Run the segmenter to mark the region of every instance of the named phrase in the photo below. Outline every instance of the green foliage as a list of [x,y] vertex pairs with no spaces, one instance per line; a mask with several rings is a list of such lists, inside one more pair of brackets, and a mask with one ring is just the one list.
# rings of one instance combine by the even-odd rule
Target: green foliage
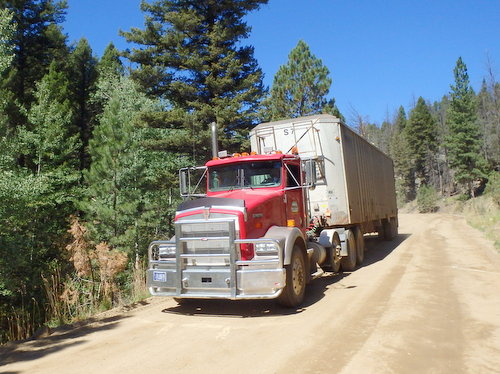
[[396,181],[396,187],[398,194],[398,201],[401,205],[411,200],[415,197],[415,182],[413,170],[413,162],[411,149],[408,143],[405,129],[407,122],[406,114],[404,108],[401,106],[398,111],[395,121],[394,128],[389,147],[390,151],[389,153],[394,162],[394,169]]
[[431,213],[437,211],[438,208],[437,203],[437,191],[431,186],[424,185],[419,186],[421,187],[418,189],[417,198],[417,205],[420,213]]
[[13,45],[9,43],[11,39],[15,32],[15,26],[12,22],[13,14],[7,9],[0,9],[0,76],[11,64],[13,60],[14,56]]
[[437,146],[437,133],[436,124],[428,106],[423,98],[420,96],[415,107],[411,112],[410,117],[404,129],[406,139],[412,155],[412,161],[414,170],[416,177],[420,179],[421,183],[429,183],[430,170],[432,169],[434,160],[433,160]]
[[95,104],[101,113],[106,104],[109,100],[111,94],[120,83],[120,79],[125,73],[123,65],[120,59],[120,53],[111,42],[106,48],[101,59],[97,64],[96,68],[98,76],[95,86],[97,87],[91,95],[91,102]]
[[[253,56],[253,47],[242,45],[242,40],[247,37],[250,29],[243,20],[245,15],[268,1],[262,0],[215,2],[211,0],[202,0],[195,3],[178,0],[166,0],[140,4],[142,11],[146,13],[144,30],[136,28],[122,34],[128,41],[142,46],[124,54],[139,67],[132,72],[132,77],[151,95],[169,103],[171,111],[158,113],[147,121],[151,124],[176,130],[176,147],[187,150],[197,159],[206,160],[210,152],[209,124],[214,121],[218,124],[220,139],[224,147],[235,147],[241,140],[240,134],[245,135],[248,127],[254,123],[259,102],[263,92],[262,73]],[[158,145],[168,149],[169,144]]]
[[308,45],[301,39],[297,45],[289,54],[287,64],[281,66],[275,76],[270,93],[264,104],[265,107],[264,116],[268,120],[278,120],[288,118],[293,118],[325,112],[340,116],[338,109],[336,108],[334,98],[327,102],[326,98],[333,80],[329,76],[329,70],[323,65],[322,61],[312,54]]
[[492,198],[495,204],[496,203],[500,208],[500,172],[496,171],[494,171],[488,176],[488,180],[484,193]]
[[0,87],[13,94],[13,100],[6,110],[9,120],[9,127],[14,129],[21,125],[26,125],[27,119],[23,108],[29,108],[34,99],[35,85],[46,73],[50,64],[53,60],[64,61],[67,54],[66,38],[58,25],[64,21],[65,10],[67,6],[66,1],[42,0],[32,0],[20,1],[0,0],[0,9],[8,9],[12,12],[16,30],[10,41],[14,48],[15,54],[11,67],[0,81]]
[[[50,273],[53,264],[64,257],[63,252],[69,215],[75,212],[74,201],[79,199],[78,183],[80,176],[75,162],[78,146],[78,137],[71,127],[72,114],[68,88],[69,83],[64,73],[57,70],[54,62],[48,72],[36,86],[33,104],[27,114],[28,123],[18,128],[14,136],[5,136],[0,140],[8,146],[2,149],[0,167],[0,257],[4,260],[0,260],[0,327],[10,334],[19,338],[26,338],[37,325],[43,322],[45,317],[42,273]],[[16,166],[17,154],[21,154],[25,167]],[[9,319],[11,315],[19,316],[15,321]],[[32,311],[35,306],[39,308],[35,316]]]
[[[176,183],[176,171],[181,164],[179,159],[174,155],[169,155],[149,147],[159,139],[166,138],[170,135],[167,130],[146,128],[142,118],[145,112],[158,110],[158,104],[139,92],[136,85],[128,78],[122,77],[113,87],[98,125],[95,127],[89,148],[92,160],[91,168],[85,174],[85,179],[88,186],[86,199],[81,208],[85,211],[91,236],[94,242],[107,242],[112,247],[129,253],[131,258],[144,254],[147,244],[154,236],[169,235],[164,231],[169,229],[167,222],[171,220],[176,200],[172,201],[172,184]],[[111,87],[106,84],[102,87]]]
[[473,196],[475,195],[473,184],[475,180],[486,177],[484,171],[486,167],[485,161],[481,156],[481,151],[480,135],[477,120],[477,101],[473,90],[470,86],[467,68],[460,57],[454,70],[455,84],[451,86],[450,98],[451,97],[447,115],[447,120],[449,128],[449,135],[446,140],[446,144],[448,151],[450,166],[455,170],[455,179],[462,187],[466,192]]
[[81,145],[79,151],[79,166],[80,170],[88,168],[90,161],[88,153],[88,145],[95,119],[99,108],[90,100],[95,90],[95,84],[97,77],[97,72],[96,68],[97,62],[96,58],[92,54],[92,50],[86,39],[82,38],[71,53],[69,59],[68,68],[71,79],[70,89],[72,96],[71,102],[73,105],[73,124],[78,130]]
[[482,152],[491,169],[500,166],[500,83],[495,82],[493,74],[491,72],[488,84],[484,79],[477,98],[478,100],[478,120],[481,136]]
[[52,62],[48,73],[37,85],[37,90],[34,95],[36,101],[27,115],[31,126],[20,128],[19,137],[25,159],[27,165],[32,165],[37,174],[47,171],[60,171],[66,178],[73,174],[74,181],[78,180],[76,159],[79,143],[78,135],[71,125],[73,113],[70,100],[69,87],[69,82],[64,73],[56,71],[56,63]]

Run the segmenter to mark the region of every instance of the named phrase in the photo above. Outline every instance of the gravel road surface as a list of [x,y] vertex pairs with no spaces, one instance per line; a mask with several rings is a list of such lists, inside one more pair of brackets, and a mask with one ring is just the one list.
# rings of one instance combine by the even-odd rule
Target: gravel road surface
[[500,257],[481,233],[469,227],[460,216],[440,214],[402,214],[400,218],[400,234],[394,242],[385,242],[375,238],[368,239],[364,265],[353,272],[335,275],[327,274],[309,284],[305,302],[301,308],[292,310],[279,307],[272,301],[199,301],[191,305],[179,306],[172,298],[151,298],[132,308],[109,313],[81,327],[56,329],[49,337],[0,346],[0,373],[121,373],[359,373],[500,373]]

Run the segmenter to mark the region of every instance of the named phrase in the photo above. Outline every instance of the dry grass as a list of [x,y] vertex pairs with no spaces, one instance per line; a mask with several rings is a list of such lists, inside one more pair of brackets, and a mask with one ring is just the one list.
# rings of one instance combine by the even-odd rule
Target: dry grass
[[487,238],[493,241],[496,249],[500,252],[500,207],[496,201],[490,196],[483,196],[471,200],[465,203],[463,211],[467,221],[470,225],[484,232]]

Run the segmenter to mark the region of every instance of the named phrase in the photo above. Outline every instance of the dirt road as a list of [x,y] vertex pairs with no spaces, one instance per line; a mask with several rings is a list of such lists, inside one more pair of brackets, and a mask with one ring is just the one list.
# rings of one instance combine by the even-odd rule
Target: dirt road
[[0,372],[7,373],[246,373],[500,373],[500,257],[478,231],[468,227],[462,218],[449,215],[400,215],[400,235],[393,243],[370,239],[364,265],[354,272],[317,279],[308,286],[306,301],[301,309],[293,310],[281,309],[271,301],[217,302],[199,302],[192,306],[179,306],[170,298],[156,298],[135,309],[117,314],[77,329],[58,331],[46,338],[0,348]]

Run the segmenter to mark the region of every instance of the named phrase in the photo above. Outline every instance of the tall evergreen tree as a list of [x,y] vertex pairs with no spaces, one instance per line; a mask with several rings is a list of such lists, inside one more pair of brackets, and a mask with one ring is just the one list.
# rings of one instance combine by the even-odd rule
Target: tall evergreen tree
[[16,30],[11,42],[15,52],[14,61],[6,76],[0,81],[0,86],[13,94],[6,109],[11,129],[27,123],[25,113],[34,99],[34,93],[35,83],[45,75],[52,60],[63,61],[67,53],[66,38],[63,34],[59,25],[64,21],[65,9],[67,8],[66,1],[44,0],[0,0],[0,8],[9,9],[13,14],[13,18],[16,25]]
[[[4,72],[11,66],[14,56],[14,51],[10,41],[15,31],[15,26],[12,22],[13,14],[7,9],[0,9],[0,79]],[[12,158],[8,155],[13,151],[9,139],[9,132],[8,117],[5,113],[5,109],[6,109],[12,96],[8,91],[0,87],[0,169],[5,165],[10,163],[8,160]]]
[[482,153],[490,166],[493,168],[500,168],[500,83],[496,82],[493,78],[489,84],[484,79],[482,83],[481,89],[478,95],[478,121],[480,126],[480,130],[482,138]]
[[69,69],[71,77],[72,102],[74,107],[74,123],[79,130],[81,146],[79,154],[80,166],[81,170],[88,168],[89,164],[88,145],[95,119],[97,109],[94,103],[90,100],[95,90],[95,84],[97,77],[97,69],[96,71],[97,60],[92,54],[92,50],[86,39],[82,38],[71,53],[69,61]]
[[263,93],[262,74],[253,55],[253,47],[242,45],[242,41],[249,36],[250,28],[243,20],[246,14],[257,9],[268,0],[231,1],[213,0],[188,1],[184,0],[164,0],[141,3],[141,10],[146,13],[144,30],[136,28],[122,34],[128,41],[140,46],[124,54],[139,67],[132,74],[133,79],[140,83],[148,93],[168,103],[171,110],[149,120],[159,126],[167,126],[174,129],[170,144],[163,144],[167,147],[188,150],[206,160],[210,141],[208,125],[214,120],[219,126],[221,141],[226,147],[254,121],[258,104]]
[[291,118],[320,113],[324,111],[339,116],[341,115],[335,105],[334,98],[327,102],[326,97],[328,93],[333,79],[329,78],[329,70],[323,65],[322,61],[312,54],[308,45],[301,39],[297,45],[289,54],[287,64],[281,66],[275,76],[270,92],[269,96],[264,103],[265,107],[264,115],[267,120],[277,120],[287,118]]
[[452,172],[449,165],[445,140],[449,133],[446,117],[447,109],[448,111],[449,102],[448,98],[445,94],[440,101],[436,101],[430,108],[436,123],[437,129],[437,139],[438,145],[435,157],[436,162],[435,165],[435,172],[431,181],[437,191],[439,191],[442,195],[451,194],[455,190]]
[[78,168],[78,134],[72,127],[72,107],[70,101],[69,84],[66,73],[58,70],[55,62],[50,65],[48,73],[37,83],[34,95],[34,101],[27,115],[30,124],[18,128],[17,134],[10,141],[24,157],[26,167],[6,167],[0,170],[0,259],[0,327],[2,327],[8,315],[16,315],[21,319],[15,323],[22,328],[15,336],[19,338],[29,336],[38,323],[44,323],[46,318],[42,307],[34,316],[35,305],[45,305],[42,276],[52,272],[63,256],[69,216],[75,212],[74,202],[79,200],[78,180],[80,179]]
[[120,53],[116,48],[112,42],[105,49],[101,58],[98,62],[96,67],[97,73],[96,90],[92,99],[97,105],[102,112],[102,109],[109,99],[111,94],[119,83],[121,78],[125,74],[125,70],[120,58]]
[[412,155],[406,135],[407,118],[404,108],[400,105],[394,124],[394,129],[390,144],[390,155],[393,159],[396,184],[398,195],[398,201],[401,203],[405,203],[415,197],[415,183],[413,169]]
[[474,180],[484,177],[485,162],[481,155],[480,133],[477,121],[477,103],[474,91],[470,85],[466,66],[460,56],[453,71],[454,72],[455,84],[451,86],[449,107],[447,117],[449,132],[446,142],[451,167],[455,172],[455,179],[464,190],[464,191],[472,196],[475,195],[473,184]]
[[135,224],[141,212],[143,193],[143,186],[147,165],[141,162],[140,123],[140,115],[145,111],[153,109],[153,102],[140,94],[132,81],[124,76],[118,86],[114,87],[98,125],[94,129],[89,148],[92,161],[90,168],[85,174],[85,179],[88,185],[87,198],[82,208],[86,213],[90,230],[93,238],[97,242],[106,241],[112,246],[123,250],[127,250],[127,236],[130,231],[135,229]]
[[405,128],[405,134],[407,141],[412,153],[413,165],[415,173],[415,177],[418,178],[421,183],[428,184],[433,169],[435,152],[437,148],[437,135],[436,124],[434,119],[427,104],[423,98],[420,96],[415,107],[411,112],[409,120]]
[[64,168],[63,175],[68,176],[77,174],[78,165],[77,160],[78,149],[80,144],[77,130],[72,123],[73,111],[70,99],[69,81],[64,72],[57,71],[57,63],[53,62],[49,67],[49,71],[37,85],[37,89],[34,95],[35,101],[27,115],[31,125],[20,131],[20,137],[23,144],[26,158],[33,165],[33,169],[39,176],[43,171],[53,172]]
[[13,45],[10,44],[11,39],[15,32],[15,26],[12,22],[13,14],[7,9],[0,9],[0,77],[6,69],[10,67],[14,57]]

